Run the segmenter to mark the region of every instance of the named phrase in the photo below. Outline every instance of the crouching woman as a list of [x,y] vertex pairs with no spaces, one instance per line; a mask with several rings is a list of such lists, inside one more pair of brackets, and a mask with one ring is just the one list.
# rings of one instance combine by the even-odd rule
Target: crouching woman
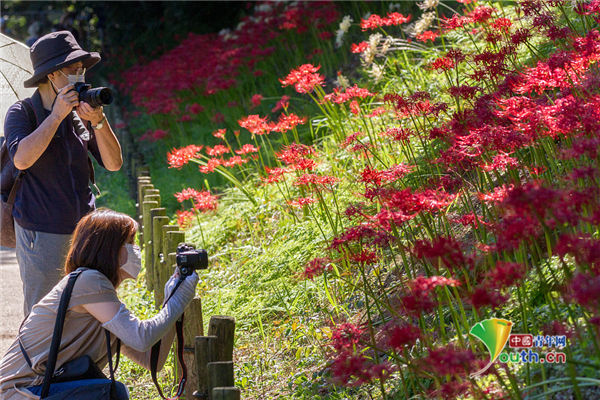
[[[5,400],[26,399],[39,399],[61,295],[67,283],[69,273],[78,270],[82,271],[75,282],[67,311],[56,363],[57,368],[79,357],[86,355],[102,370],[108,362],[105,328],[110,332],[111,355],[116,353],[118,338],[122,343],[121,350],[123,354],[145,368],[150,369],[150,349],[157,341],[162,339],[158,365],[158,370],[162,369],[175,335],[175,323],[194,296],[198,278],[196,273],[188,276],[169,299],[179,277],[175,273],[165,286],[165,299],[169,298],[165,307],[152,319],[142,320],[135,317],[118,298],[116,288],[126,279],[136,279],[141,267],[139,249],[133,244],[138,224],[127,215],[106,209],[99,209],[83,217],[76,227],[65,265],[66,276],[41,300],[33,306],[32,310],[21,326],[17,338],[0,361],[0,398]],[[69,382],[51,384],[50,394],[54,394],[71,387]]]

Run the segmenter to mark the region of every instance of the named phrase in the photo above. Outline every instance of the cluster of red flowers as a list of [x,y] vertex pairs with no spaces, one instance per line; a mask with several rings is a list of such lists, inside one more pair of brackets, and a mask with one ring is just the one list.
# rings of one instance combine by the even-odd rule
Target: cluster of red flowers
[[324,85],[324,76],[317,73],[321,66],[314,66],[311,64],[304,64],[295,69],[292,69],[285,79],[279,79],[283,87],[289,86],[293,86],[297,92],[302,94],[306,93],[310,93],[314,91],[315,87]]
[[[335,4],[326,2],[308,2],[283,3],[269,3],[268,7],[262,6],[255,12],[242,18],[237,28],[233,32],[218,34],[205,34],[199,35],[191,33],[176,47],[151,62],[135,65],[125,72],[120,79],[113,82],[120,90],[129,94],[132,98],[133,104],[144,109],[151,114],[180,114],[179,103],[182,99],[175,94],[179,91],[188,90],[208,96],[234,86],[245,69],[256,76],[263,74],[258,64],[267,57],[271,57],[276,50],[270,43],[291,30],[298,35],[305,35],[310,29],[330,33],[339,16]],[[194,114],[202,112],[202,106],[187,106],[187,112]],[[119,54],[116,61],[124,65],[123,55]],[[258,103],[258,98],[254,98],[254,103]]]
[[361,19],[361,28],[363,31],[375,29],[382,27],[389,26],[400,25],[409,22],[411,19],[411,15],[405,16],[397,12],[391,12],[387,14],[387,17],[382,17],[378,15],[374,14],[370,15],[367,19]]

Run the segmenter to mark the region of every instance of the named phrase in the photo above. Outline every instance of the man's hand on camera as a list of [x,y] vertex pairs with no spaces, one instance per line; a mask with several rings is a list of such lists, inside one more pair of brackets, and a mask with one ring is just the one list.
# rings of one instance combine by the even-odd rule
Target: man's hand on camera
[[59,90],[55,101],[52,109],[52,113],[58,120],[62,121],[73,109],[75,107],[79,106],[79,100],[78,102],[79,94],[72,88],[74,88],[73,84],[69,84]]
[[76,110],[80,118],[84,120],[90,121],[94,126],[101,122],[104,117],[103,110],[102,106],[94,108],[86,102],[80,102]]

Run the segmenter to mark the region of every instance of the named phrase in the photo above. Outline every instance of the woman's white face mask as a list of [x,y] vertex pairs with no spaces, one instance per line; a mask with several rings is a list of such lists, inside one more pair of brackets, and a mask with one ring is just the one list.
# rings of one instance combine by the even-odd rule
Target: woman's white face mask
[[141,269],[141,255],[140,248],[136,245],[131,244],[127,243],[125,246],[127,253],[127,261],[121,267],[124,271],[128,273],[133,279],[137,279]]

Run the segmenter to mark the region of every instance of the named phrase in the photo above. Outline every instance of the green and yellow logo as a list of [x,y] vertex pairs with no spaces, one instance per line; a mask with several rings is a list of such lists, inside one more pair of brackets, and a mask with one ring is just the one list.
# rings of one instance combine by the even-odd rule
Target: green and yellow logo
[[480,375],[490,367],[498,357],[504,348],[509,338],[512,326],[512,322],[505,319],[491,318],[482,321],[474,325],[470,330],[470,334],[478,338],[486,347],[490,355],[490,361],[485,367],[471,375],[472,378]]

